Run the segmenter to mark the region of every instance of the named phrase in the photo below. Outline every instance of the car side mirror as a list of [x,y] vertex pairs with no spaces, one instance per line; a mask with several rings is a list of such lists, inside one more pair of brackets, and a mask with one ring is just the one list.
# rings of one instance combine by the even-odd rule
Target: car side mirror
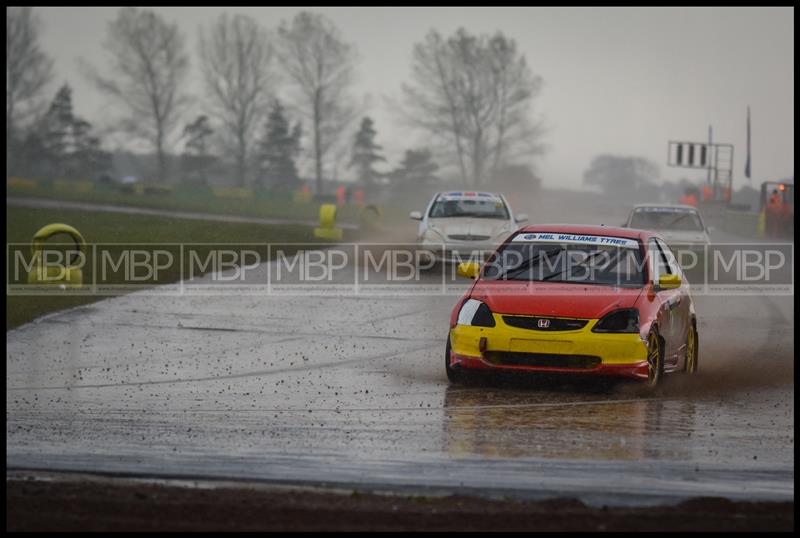
[[527,214],[523,213],[522,213],[515,215],[515,222],[519,223],[528,221],[529,218]]
[[417,220],[421,221],[423,218],[421,212],[417,211],[413,211],[409,214],[409,218],[413,220]]
[[476,262],[463,262],[458,264],[457,271],[458,275],[466,278],[475,279],[478,275],[480,271],[480,265]]
[[714,230],[714,228],[710,226],[706,226],[706,233],[711,234]]
[[659,279],[658,286],[658,290],[668,290],[675,289],[680,287],[682,283],[681,277],[676,274],[671,274],[669,275],[661,275]]

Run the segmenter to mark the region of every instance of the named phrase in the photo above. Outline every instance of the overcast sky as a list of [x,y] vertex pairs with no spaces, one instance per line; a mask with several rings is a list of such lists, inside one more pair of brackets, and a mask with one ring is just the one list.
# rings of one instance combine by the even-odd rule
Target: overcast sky
[[[715,141],[735,144],[734,186],[744,185],[746,106],[751,105],[752,119],[753,184],[794,175],[794,11],[790,8],[312,8],[327,15],[359,50],[357,96],[369,96],[369,114],[375,119],[379,145],[383,145],[392,167],[407,148],[425,146],[425,137],[403,128],[385,98],[399,99],[401,84],[409,79],[412,46],[434,27],[447,36],[461,26],[474,33],[501,31],[516,40],[533,71],[544,78],[544,88],[534,105],[533,115],[546,121],[548,153],[536,163],[538,172],[548,186],[578,187],[592,158],[601,153],[644,156],[659,164],[664,179],[705,178],[704,173],[666,167],[667,140],[706,141],[709,124],[713,125]],[[79,57],[101,68],[106,63],[102,47],[108,21],[116,16],[116,8],[37,8],[44,24],[43,48],[54,58],[58,83],[66,81],[73,87],[75,112],[100,126],[109,118],[108,101],[83,79],[78,68]],[[193,63],[191,92],[202,95],[196,53],[199,26],[208,26],[222,11],[250,14],[271,29],[300,10],[292,8],[155,8],[169,20],[177,22],[186,35]]]

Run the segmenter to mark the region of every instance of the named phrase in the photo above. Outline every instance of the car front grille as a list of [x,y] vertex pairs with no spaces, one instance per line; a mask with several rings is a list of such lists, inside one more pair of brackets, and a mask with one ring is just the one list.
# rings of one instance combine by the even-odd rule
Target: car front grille
[[448,235],[448,239],[452,240],[465,241],[483,241],[490,240],[491,236],[480,235],[460,234],[456,234],[452,235]]
[[485,359],[489,362],[496,365],[530,366],[535,367],[546,367],[580,369],[591,369],[597,367],[601,362],[601,358],[597,356],[585,355],[550,354],[536,353],[512,352],[496,351],[491,351],[484,354]]
[[553,318],[524,316],[516,316],[504,315],[503,320],[507,325],[519,328],[542,331],[559,331],[578,330],[583,328],[588,322],[588,320],[582,319]]

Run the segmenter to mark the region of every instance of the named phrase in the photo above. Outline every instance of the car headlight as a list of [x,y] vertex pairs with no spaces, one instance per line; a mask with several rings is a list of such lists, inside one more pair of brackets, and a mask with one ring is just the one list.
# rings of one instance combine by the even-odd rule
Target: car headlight
[[504,227],[500,229],[500,231],[496,233],[494,237],[496,240],[500,240],[506,237],[513,230],[505,226]]
[[431,228],[427,228],[423,235],[423,241],[427,241],[431,242],[442,243],[444,242],[444,236],[437,231]]
[[635,308],[626,308],[613,311],[606,315],[592,328],[592,332],[607,333],[639,333],[639,311]]
[[486,304],[480,301],[473,299],[468,299],[462,306],[458,314],[457,324],[471,326],[494,327],[495,323],[492,313]]

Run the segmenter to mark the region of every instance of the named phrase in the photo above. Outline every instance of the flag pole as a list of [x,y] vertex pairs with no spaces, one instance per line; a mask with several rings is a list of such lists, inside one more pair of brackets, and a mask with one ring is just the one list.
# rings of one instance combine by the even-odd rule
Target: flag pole
[[712,136],[712,127],[713,126],[709,125],[708,130],[708,155],[707,184],[710,185],[711,183],[711,177],[712,163],[711,152],[713,151]]
[[748,104],[747,109],[747,140],[746,138],[747,146],[747,153],[744,176],[747,177],[749,181],[753,181],[751,179],[751,128],[750,111],[750,107]]

